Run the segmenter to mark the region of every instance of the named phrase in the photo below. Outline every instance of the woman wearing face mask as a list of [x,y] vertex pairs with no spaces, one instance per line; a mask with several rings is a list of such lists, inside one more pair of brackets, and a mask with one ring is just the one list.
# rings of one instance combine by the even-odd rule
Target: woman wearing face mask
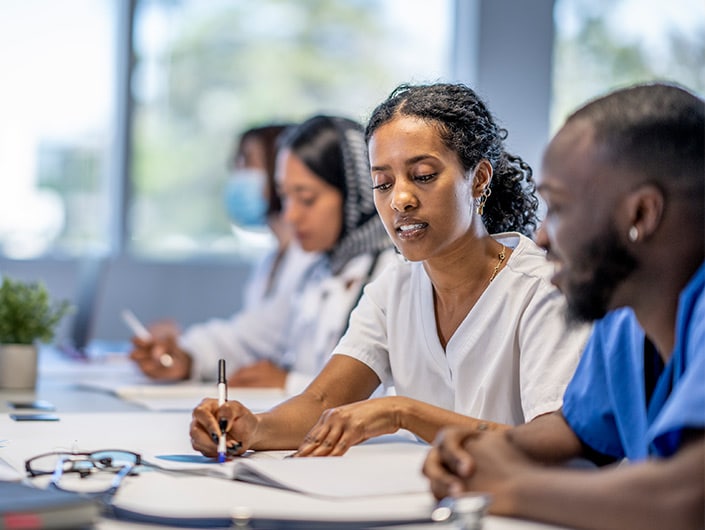
[[[375,210],[369,179],[369,163],[366,155],[363,126],[342,117],[317,116],[286,132],[280,142],[276,165],[277,183],[283,202],[283,214],[301,250],[319,255],[291,295],[276,296],[254,309],[240,314],[219,351],[190,349],[187,342],[166,342],[160,347],[174,359],[173,365],[159,371],[174,380],[187,378],[212,379],[217,375],[217,360],[221,357],[226,359],[230,375],[228,384],[232,386],[257,386],[282,387],[293,393],[303,389],[323,365],[347,326],[349,314],[361,295],[363,285],[383,270],[388,263],[397,259],[390,240]],[[134,342],[138,346],[144,342],[135,337]]]
[[[527,236],[535,226],[537,201],[529,167],[519,158],[506,153],[503,142],[506,132],[497,126],[483,102],[467,86],[440,84],[399,88],[374,111],[366,129],[375,205],[391,238],[408,262],[392,265],[365,288],[365,294],[351,316],[348,331],[335,348],[328,363],[305,391],[267,412],[255,415],[235,400],[219,407],[217,400],[206,399],[194,410],[190,431],[193,448],[213,457],[217,449],[210,433],[220,433],[219,419],[227,421],[228,447],[237,455],[249,449],[298,449],[297,455],[342,455],[351,446],[369,438],[405,428],[430,443],[441,427],[452,424],[470,425],[479,430],[506,428],[506,424],[519,424],[560,408],[563,391],[571,376],[589,332],[587,327],[570,328],[564,320],[564,298],[549,282],[554,270],[542,251]],[[380,383],[394,386],[397,395],[368,399]]]
[[277,192],[275,180],[275,165],[277,142],[283,132],[294,124],[281,124],[251,128],[244,132],[229,163],[230,174],[225,187],[226,208],[234,229],[238,233],[256,232],[268,231],[275,237],[276,247],[255,266],[245,288],[243,299],[243,311],[254,307],[280,289],[288,291],[301,279],[301,275],[315,257],[303,253],[292,237],[291,228],[283,218],[281,200]]
[[304,252],[292,237],[291,229],[283,218],[281,202],[277,192],[274,174],[278,138],[293,124],[272,124],[248,129],[242,133],[228,162],[230,174],[225,187],[225,206],[235,231],[242,233],[257,232],[261,239],[268,229],[276,240],[275,248],[254,265],[243,292],[242,310],[228,319],[213,319],[204,323],[192,325],[182,334],[177,323],[169,319],[159,320],[148,325],[154,341],[133,340],[134,348],[131,355],[143,372],[154,379],[169,380],[180,378],[186,372],[189,359],[176,351],[173,345],[178,343],[185,351],[198,351],[210,356],[224,354],[238,333],[237,322],[241,313],[252,310],[270,299],[292,295],[302,280],[305,272],[317,258],[315,254]]

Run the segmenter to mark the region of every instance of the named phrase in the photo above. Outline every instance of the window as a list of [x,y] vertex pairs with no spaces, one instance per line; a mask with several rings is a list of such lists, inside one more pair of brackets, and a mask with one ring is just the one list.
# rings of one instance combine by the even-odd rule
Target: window
[[230,229],[223,200],[227,159],[240,130],[270,121],[297,121],[319,112],[339,114],[364,121],[371,108],[402,81],[431,81],[448,76],[452,2],[448,0],[309,0],[292,2],[288,0],[142,0],[136,5],[134,39],[135,62],[132,84],[134,103],[132,150],[132,196],[127,225],[131,227],[130,251],[142,256],[179,257],[195,254],[228,254],[246,249]]
[[554,52],[552,127],[554,131],[561,125],[567,115],[587,100],[614,88],[640,82],[655,80],[667,80],[677,82],[701,94],[705,94],[705,70],[702,65],[705,54],[705,4],[700,0],[563,0],[556,0],[555,13],[556,38]]
[[[226,162],[239,131],[268,120],[300,120],[316,112],[337,113],[364,121],[372,106],[402,81],[432,81],[449,76],[453,0],[300,0],[134,0],[132,40],[121,23],[128,4],[122,0],[26,0],[0,4],[0,254],[11,258],[68,257],[125,250],[137,256],[165,259],[209,255],[248,255],[248,246],[231,231],[223,202]],[[116,87],[127,86],[119,59],[131,47],[130,106]],[[129,123],[129,159],[125,176],[121,135],[123,123]],[[125,199],[118,197],[124,188],[131,194]],[[130,120],[120,113],[131,111]]]
[[108,0],[24,0],[20,2],[1,2],[0,7],[0,117],[0,253],[13,258],[30,258],[50,252],[65,256],[88,251],[103,252],[109,245],[110,225],[113,205],[108,198],[109,174],[114,133],[115,73],[115,2]]

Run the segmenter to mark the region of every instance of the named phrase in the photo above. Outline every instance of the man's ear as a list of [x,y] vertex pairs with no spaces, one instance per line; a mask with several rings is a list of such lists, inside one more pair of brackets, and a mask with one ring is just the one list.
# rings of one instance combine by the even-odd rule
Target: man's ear
[[658,229],[662,221],[664,206],[664,198],[663,191],[655,185],[651,184],[645,184],[630,193],[626,203],[630,224],[630,229],[634,227],[638,236],[636,241],[642,241],[651,237]]
[[472,171],[473,185],[473,197],[479,197],[485,189],[489,187],[493,173],[493,167],[487,159],[481,159]]

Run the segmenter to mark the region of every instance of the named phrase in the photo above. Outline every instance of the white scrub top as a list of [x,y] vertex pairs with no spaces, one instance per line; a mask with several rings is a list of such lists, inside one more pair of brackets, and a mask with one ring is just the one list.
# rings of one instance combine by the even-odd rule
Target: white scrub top
[[449,340],[444,350],[438,337],[434,308],[432,284],[421,263],[401,263],[388,269],[365,289],[365,294],[351,317],[350,328],[335,348],[334,353],[351,356],[368,365],[386,386],[394,386],[398,395],[406,396],[473,417],[516,426],[560,407],[564,390],[572,375],[591,329],[588,325],[569,327],[565,321],[565,299],[550,282],[554,267],[546,260],[544,251],[528,238],[517,233],[505,233],[492,236],[499,242],[513,250],[505,266],[488,287]]

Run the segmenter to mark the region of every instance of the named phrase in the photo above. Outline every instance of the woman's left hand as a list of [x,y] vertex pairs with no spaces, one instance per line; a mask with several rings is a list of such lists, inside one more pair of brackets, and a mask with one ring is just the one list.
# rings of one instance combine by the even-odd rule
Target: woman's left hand
[[285,388],[288,372],[275,364],[268,360],[262,360],[241,368],[228,378],[228,386],[233,387],[266,388]]
[[399,397],[389,397],[375,398],[337,407],[324,411],[318,421],[308,433],[294,456],[341,456],[351,447],[373,437],[396,432],[401,428],[400,411],[396,405]]

